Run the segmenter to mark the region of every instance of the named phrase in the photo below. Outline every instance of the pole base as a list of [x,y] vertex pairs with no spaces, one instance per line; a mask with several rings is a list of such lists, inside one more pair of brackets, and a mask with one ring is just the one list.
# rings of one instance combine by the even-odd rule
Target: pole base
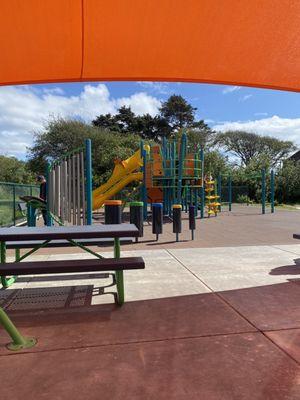
[[6,345],[7,349],[13,351],[18,351],[24,349],[31,348],[35,346],[37,342],[37,339],[33,338],[26,338],[25,336],[24,341],[24,343],[20,344],[16,344],[12,342]]

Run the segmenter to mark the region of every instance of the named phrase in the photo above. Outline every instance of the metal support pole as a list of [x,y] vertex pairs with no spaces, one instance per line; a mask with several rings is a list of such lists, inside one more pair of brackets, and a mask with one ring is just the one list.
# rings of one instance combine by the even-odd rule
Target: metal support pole
[[38,341],[34,338],[29,338],[23,337],[8,316],[1,307],[0,310],[0,323],[6,331],[11,338],[12,342],[6,345],[9,350],[16,351],[26,348],[30,348],[34,346],[37,342]]
[[262,207],[262,214],[265,214],[266,198],[266,173],[265,169],[262,169],[261,177],[262,181],[261,197]]
[[143,165],[142,169],[143,175],[142,193],[143,209],[143,217],[144,221],[147,220],[148,213],[147,212],[147,175],[146,177],[147,171],[147,154],[146,150],[143,149],[142,151]]
[[[117,301],[120,306],[124,303],[124,281],[123,272],[122,270],[120,271],[115,271],[116,280],[117,292]],[[120,258],[120,240],[119,238],[115,238],[114,241],[114,257],[116,258]]]
[[178,178],[177,197],[177,203],[180,204],[181,204],[182,200],[182,194],[181,196],[182,186],[182,178],[183,174],[184,162],[186,150],[186,135],[187,134],[183,133],[181,138],[180,147],[179,157],[178,164]]
[[77,206],[77,225],[81,225],[81,195],[80,191],[81,187],[80,183],[81,181],[80,160],[80,155],[79,152],[76,156],[76,172],[77,190],[77,194],[76,192],[77,198],[77,202],[76,200]]
[[274,201],[275,193],[275,179],[274,170],[271,170],[270,181],[270,186],[271,208],[271,213],[274,213],[275,207]]
[[[46,172],[46,183],[47,181],[46,190],[46,201],[47,221],[47,226],[52,226],[52,222],[51,213],[50,211],[54,211],[49,208],[53,206],[54,201],[53,197],[53,193],[52,191],[54,187],[53,176],[53,174],[51,172],[51,167],[49,163],[47,163]],[[50,177],[51,174],[51,179]]]
[[86,139],[85,143],[86,159],[86,198],[87,208],[86,213],[87,217],[87,225],[92,225],[92,160],[91,141],[90,139]]
[[[4,242],[0,242],[0,256],[1,264],[7,263],[6,262],[6,243]],[[4,288],[8,287],[7,286],[7,280],[5,276],[1,276],[1,283]]]
[[205,202],[205,197],[204,178],[204,151],[203,147],[201,147],[200,152],[200,156],[201,174],[201,178],[200,197],[201,202],[200,207],[200,218],[202,219],[204,218]]

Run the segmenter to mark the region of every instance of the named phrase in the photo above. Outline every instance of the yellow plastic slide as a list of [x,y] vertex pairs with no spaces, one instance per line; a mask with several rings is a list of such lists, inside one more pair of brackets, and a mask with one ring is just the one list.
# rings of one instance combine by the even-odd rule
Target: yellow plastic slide
[[[143,164],[140,150],[139,150],[126,160],[115,160],[115,166],[112,174],[108,181],[93,191],[93,210],[100,208],[104,203],[107,200],[111,198],[115,195],[122,189],[130,183],[134,181],[141,181],[143,178],[143,173],[139,171]],[[144,146],[145,150],[149,152],[149,146]]]

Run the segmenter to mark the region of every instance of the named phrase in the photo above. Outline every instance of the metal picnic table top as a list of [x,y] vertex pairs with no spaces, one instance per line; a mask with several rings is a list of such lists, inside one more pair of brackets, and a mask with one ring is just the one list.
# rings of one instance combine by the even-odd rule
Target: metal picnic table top
[[101,224],[81,226],[42,227],[29,227],[7,228],[0,228],[0,242],[13,241],[38,240],[75,239],[102,238],[138,237],[139,233],[137,227],[133,224],[127,224],[113,224],[101,225]]

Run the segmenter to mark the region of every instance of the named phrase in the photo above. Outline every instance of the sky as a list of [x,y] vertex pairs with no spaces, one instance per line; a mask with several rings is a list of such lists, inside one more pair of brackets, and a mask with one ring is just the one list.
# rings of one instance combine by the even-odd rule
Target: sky
[[213,129],[221,131],[241,129],[264,135],[274,136],[283,140],[292,140],[300,149],[300,93],[289,92],[233,86],[189,83],[138,82],[94,82],[90,83],[73,83],[38,85],[6,86],[0,87],[0,154],[25,159],[27,147],[32,145],[34,132],[39,132],[51,117],[59,117],[75,118],[89,122],[98,115],[108,113],[114,114],[121,105],[130,106],[136,114],[148,113],[154,116],[158,112],[161,102],[165,101],[172,94],[180,94],[191,104],[197,108],[196,117],[204,120]]

